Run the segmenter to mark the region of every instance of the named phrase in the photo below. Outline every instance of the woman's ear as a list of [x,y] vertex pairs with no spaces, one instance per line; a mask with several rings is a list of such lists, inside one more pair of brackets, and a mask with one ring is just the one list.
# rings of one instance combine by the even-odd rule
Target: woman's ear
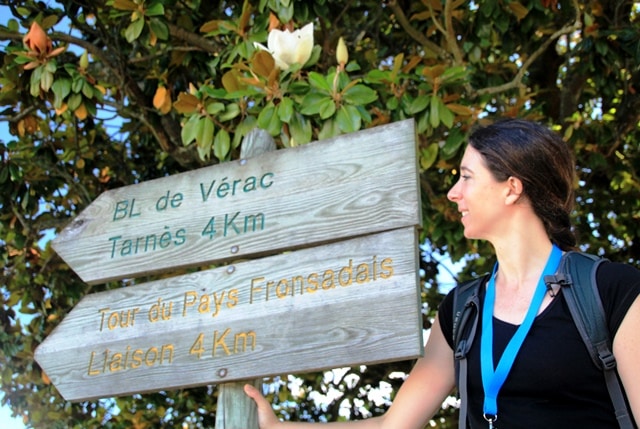
[[522,182],[518,177],[510,176],[507,180],[507,192],[505,202],[508,205],[517,203],[523,195],[524,191],[524,187]]

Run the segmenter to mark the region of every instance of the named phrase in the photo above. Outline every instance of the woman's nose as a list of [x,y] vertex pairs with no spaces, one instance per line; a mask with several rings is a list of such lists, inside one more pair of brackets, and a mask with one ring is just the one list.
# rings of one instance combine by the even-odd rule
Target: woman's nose
[[458,186],[459,182],[456,182],[450,189],[447,194],[448,201],[449,200],[453,202],[457,201],[459,199],[459,195]]

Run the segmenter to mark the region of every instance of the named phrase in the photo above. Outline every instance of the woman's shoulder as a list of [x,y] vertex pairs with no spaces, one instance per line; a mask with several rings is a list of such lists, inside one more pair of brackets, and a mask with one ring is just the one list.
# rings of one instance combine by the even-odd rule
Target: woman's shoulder
[[610,294],[623,296],[630,295],[634,297],[640,293],[640,270],[632,265],[624,263],[609,261],[608,260],[599,265],[596,275],[596,281],[601,295],[606,295]]
[[477,293],[481,301],[485,289],[481,287],[486,281],[488,276],[484,275],[470,280],[459,283],[446,294],[438,308],[438,316],[441,329],[448,341],[449,345],[453,347],[453,335],[454,315],[456,311],[459,311],[469,297],[470,293]]
[[630,264],[608,261],[599,265],[596,275],[596,281],[598,289],[608,321],[610,330],[614,335],[628,310],[638,296],[640,296],[640,270]]

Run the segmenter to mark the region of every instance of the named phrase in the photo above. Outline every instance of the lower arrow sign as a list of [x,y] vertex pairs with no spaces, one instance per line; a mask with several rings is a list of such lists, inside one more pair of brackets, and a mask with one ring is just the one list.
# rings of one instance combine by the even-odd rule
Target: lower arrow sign
[[74,401],[232,381],[284,373],[297,373],[353,365],[414,358],[422,354],[422,338],[416,231],[410,227],[255,260],[235,263],[214,269],[86,296],[37,349],[35,355],[37,361],[66,400]]

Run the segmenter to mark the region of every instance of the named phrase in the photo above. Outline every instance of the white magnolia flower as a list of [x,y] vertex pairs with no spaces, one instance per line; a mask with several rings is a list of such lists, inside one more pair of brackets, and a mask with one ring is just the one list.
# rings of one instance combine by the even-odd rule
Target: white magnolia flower
[[296,64],[304,65],[309,59],[311,55],[313,47],[313,23],[309,23],[302,28],[291,32],[287,30],[283,31],[275,29],[270,31],[267,42],[268,48],[258,43],[253,44],[258,48],[268,51],[273,57],[275,61],[276,67],[282,70],[287,70],[291,65]]

